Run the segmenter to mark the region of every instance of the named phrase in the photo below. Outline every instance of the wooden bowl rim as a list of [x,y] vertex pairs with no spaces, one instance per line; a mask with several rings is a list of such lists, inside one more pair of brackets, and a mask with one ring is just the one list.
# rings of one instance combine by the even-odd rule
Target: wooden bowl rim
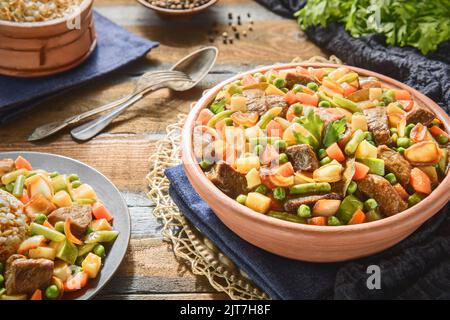
[[[267,66],[240,73],[218,84],[211,89],[200,99],[189,113],[182,131],[182,163],[188,178],[196,190],[195,179],[205,189],[207,188],[212,199],[232,212],[236,212],[255,222],[271,225],[276,228],[281,229],[313,234],[319,233],[337,235],[380,230],[398,227],[405,223],[411,224],[417,220],[417,227],[436,213],[450,200],[450,175],[448,172],[444,179],[435,190],[420,203],[397,214],[380,220],[361,224],[337,226],[317,226],[286,221],[258,213],[249,208],[238,203],[226,195],[209,180],[197,164],[192,147],[192,135],[198,113],[210,103],[223,86],[239,79],[246,75],[273,69],[277,70],[290,68],[298,66],[307,67],[330,67],[335,68],[342,67],[342,65],[322,63],[288,63]],[[362,75],[376,77],[386,84],[407,90],[412,93],[414,99],[421,102],[434,112],[443,123],[448,133],[450,128],[450,118],[444,110],[432,100],[415,89],[389,77],[366,69],[346,65],[344,66],[355,71]],[[426,219],[419,214],[423,212]]]
[[0,20],[0,28],[3,26],[22,28],[44,27],[49,26],[56,25],[67,21],[79,15],[87,9],[92,5],[94,0],[85,0],[78,6],[80,10],[72,13],[59,18],[48,20],[37,22],[13,22],[4,20]]
[[167,9],[152,5],[148,2],[145,0],[135,0],[144,6],[148,8],[164,14],[177,16],[175,15],[187,15],[197,13],[204,10],[218,2],[218,0],[211,0],[208,2],[200,6],[193,9],[185,9],[181,10],[173,9]]

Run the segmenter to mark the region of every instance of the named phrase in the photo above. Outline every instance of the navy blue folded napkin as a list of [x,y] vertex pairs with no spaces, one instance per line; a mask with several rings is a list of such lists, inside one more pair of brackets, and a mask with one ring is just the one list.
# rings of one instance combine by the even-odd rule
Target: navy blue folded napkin
[[72,88],[87,81],[92,80],[138,59],[143,56],[153,48],[159,45],[160,43],[141,38],[131,33],[112,22],[98,13],[94,11],[94,17],[98,41],[96,49],[92,54],[84,63],[72,70],[52,76],[30,79],[24,79],[5,76],[0,76],[0,124],[8,122],[20,113],[30,109],[53,95],[60,93],[65,90]]
[[[379,254],[345,263],[312,263],[292,260],[269,253],[250,244],[240,238],[224,225],[191,186],[181,165],[166,169],[166,175],[170,181],[170,195],[187,219],[207,237],[242,270],[247,273],[254,283],[274,299],[391,299],[395,298],[412,299],[450,299],[450,279],[448,271],[450,267],[450,226],[449,205],[441,212],[429,220],[415,233],[397,245]],[[366,284],[368,278],[367,267],[375,264],[381,268],[381,289],[369,290]]]

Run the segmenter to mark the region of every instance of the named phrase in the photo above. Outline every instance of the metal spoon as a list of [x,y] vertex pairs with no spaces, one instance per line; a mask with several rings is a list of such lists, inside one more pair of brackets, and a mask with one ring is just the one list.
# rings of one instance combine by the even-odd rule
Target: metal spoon
[[[209,72],[212,68],[217,58],[218,53],[218,49],[214,47],[206,47],[193,52],[176,63],[170,70],[180,71],[188,75],[191,81],[177,80],[170,80],[164,81],[154,87],[155,90],[166,87],[176,91],[185,91],[190,89],[197,85]],[[134,98],[126,102],[109,113],[102,116],[81,126],[74,128],[71,132],[72,137],[78,140],[84,141],[90,139],[102,131],[106,127],[120,114],[130,106],[145,95],[141,94],[134,97]]]

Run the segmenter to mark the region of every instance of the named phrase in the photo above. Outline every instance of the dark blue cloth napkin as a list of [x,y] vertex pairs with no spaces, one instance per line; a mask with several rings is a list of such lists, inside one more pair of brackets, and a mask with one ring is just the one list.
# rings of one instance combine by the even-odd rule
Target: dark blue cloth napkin
[[[169,192],[174,201],[188,220],[213,242],[241,269],[246,272],[253,281],[273,299],[387,299],[450,299],[450,230],[449,205],[441,212],[429,220],[417,231],[399,244],[379,254],[349,262],[323,264],[297,261],[285,258],[269,253],[250,244],[240,238],[224,225],[191,186],[181,165],[165,170],[171,184]],[[366,283],[369,275],[366,271],[369,265],[379,265],[381,272],[381,290],[368,290]]]
[[98,13],[94,11],[94,17],[98,41],[96,49],[88,59],[82,64],[74,69],[57,75],[31,79],[24,79],[4,76],[0,76],[0,123],[5,123],[10,121],[20,113],[33,107],[52,96],[63,91],[74,87],[83,83],[97,78],[123,66],[143,56],[153,48],[159,45],[160,43],[141,38],[131,33],[112,22]]

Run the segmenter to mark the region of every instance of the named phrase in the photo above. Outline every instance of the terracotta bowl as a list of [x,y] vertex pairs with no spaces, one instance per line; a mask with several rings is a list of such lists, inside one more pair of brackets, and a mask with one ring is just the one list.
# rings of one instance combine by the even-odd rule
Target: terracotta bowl
[[218,0],[212,0],[200,6],[193,9],[180,10],[168,9],[167,9],[152,5],[148,2],[145,0],[137,0],[139,3],[146,7],[155,11],[159,14],[163,16],[179,17],[184,16],[190,16],[196,14],[205,10],[211,6],[217,3]]
[[[240,204],[223,193],[208,179],[197,164],[193,151],[193,130],[196,118],[201,110],[209,105],[223,86],[239,79],[245,75],[269,70],[290,68],[300,65],[304,67],[340,67],[339,65],[315,63],[297,63],[264,67],[237,75],[219,84],[207,92],[196,105],[189,114],[182,134],[182,159],[185,171],[192,185],[199,194],[209,205],[224,224],[245,240],[256,246],[275,254],[294,259],[315,262],[333,262],[347,260],[370,255],[379,252],[396,244],[412,233],[437,212],[450,200],[450,175],[446,176],[439,186],[425,199],[413,207],[395,215],[373,222],[356,225],[339,226],[335,227],[298,224],[273,218],[256,212]],[[433,111],[444,124],[447,132],[450,128],[450,118],[439,106],[430,99],[416,90],[391,78],[363,69],[346,66],[364,76],[374,76],[380,79],[386,86],[395,87],[408,90],[417,102]]]
[[[83,62],[93,51],[96,45],[96,36],[92,12],[93,0],[84,0],[76,12],[61,18],[40,22],[23,23],[0,20],[0,74],[21,77],[35,77],[54,74],[73,68]],[[79,20],[79,28],[68,28],[72,23]]]

